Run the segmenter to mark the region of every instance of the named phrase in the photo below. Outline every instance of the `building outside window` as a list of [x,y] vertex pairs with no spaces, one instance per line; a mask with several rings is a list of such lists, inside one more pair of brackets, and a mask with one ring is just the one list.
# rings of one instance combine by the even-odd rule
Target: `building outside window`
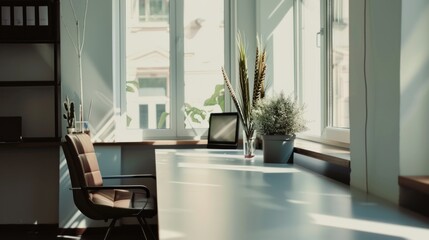
[[168,20],[169,10],[169,0],[139,0],[139,21],[144,22],[165,22]]
[[210,1],[190,0],[177,1],[161,0],[128,0],[120,1],[121,9],[120,13],[121,25],[124,29],[121,33],[121,60],[122,95],[120,104],[121,116],[117,125],[121,125],[119,133],[140,140],[144,138],[177,138],[204,134],[208,127],[208,120],[211,112],[221,112],[225,110],[225,93],[222,75],[220,70],[222,66],[227,65],[224,60],[227,53],[224,46],[226,30],[224,24],[226,12],[225,8],[229,6],[225,0]]
[[[117,123],[118,133],[126,136],[128,140],[137,140],[153,138],[174,138],[201,136],[207,129],[210,112],[229,111],[229,106],[225,104],[225,91],[220,66],[228,67],[231,56],[228,47],[234,40],[229,39],[229,22],[232,17],[229,0],[206,1],[194,0],[128,0],[120,1],[121,7],[122,32],[121,71],[122,84],[120,102],[120,117]],[[349,143],[348,42],[348,0],[295,0],[291,11],[286,11],[284,19],[276,26],[286,30],[266,34],[272,37],[272,48],[274,53],[271,57],[273,72],[266,77],[273,79],[270,87],[276,91],[281,88],[288,94],[294,92],[300,102],[306,105],[305,117],[308,123],[309,130],[298,137],[321,141]],[[291,73],[293,81],[284,78],[284,71]],[[289,54],[276,54],[280,51]]]

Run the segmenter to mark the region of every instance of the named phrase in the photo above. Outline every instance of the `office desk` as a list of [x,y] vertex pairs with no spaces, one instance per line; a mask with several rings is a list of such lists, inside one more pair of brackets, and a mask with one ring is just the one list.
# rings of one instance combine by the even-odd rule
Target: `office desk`
[[205,149],[183,150],[165,150],[156,150],[156,165],[158,204],[159,211],[158,215],[160,239],[167,240],[173,239],[202,240],[214,239],[225,240],[235,240],[262,239],[266,240],[281,239],[401,239],[429,239],[429,223],[370,196],[358,191],[352,191],[346,186],[307,171],[294,165],[282,164],[264,164],[259,151],[254,162],[248,162],[242,159],[242,150],[209,150]]

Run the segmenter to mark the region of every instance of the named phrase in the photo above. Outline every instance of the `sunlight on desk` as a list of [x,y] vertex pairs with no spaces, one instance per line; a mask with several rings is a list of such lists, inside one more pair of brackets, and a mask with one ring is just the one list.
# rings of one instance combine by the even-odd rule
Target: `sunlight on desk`
[[178,150],[164,149],[156,149],[156,165],[160,240],[202,240],[258,240],[309,239],[328,240],[333,239],[350,240],[373,239],[384,240],[401,239],[429,239],[429,221],[418,219],[362,192],[351,190],[348,186],[313,173],[293,164],[264,164],[262,157],[262,152],[258,151],[254,161],[249,162],[243,159],[241,150],[185,149]]
[[235,165],[217,164],[209,164],[187,163],[180,163],[179,162],[178,167],[183,168],[190,168],[222,170],[243,171],[255,172],[268,173],[295,173],[300,172],[299,170],[291,168],[270,167],[254,166],[239,166]]
[[411,240],[424,239],[429,239],[429,230],[426,228],[412,227],[399,224],[394,224],[375,221],[367,220],[363,220],[340,217],[326,215],[320,214],[309,214],[315,223],[319,225],[337,228],[346,229],[371,233],[379,234],[389,236],[402,238]]

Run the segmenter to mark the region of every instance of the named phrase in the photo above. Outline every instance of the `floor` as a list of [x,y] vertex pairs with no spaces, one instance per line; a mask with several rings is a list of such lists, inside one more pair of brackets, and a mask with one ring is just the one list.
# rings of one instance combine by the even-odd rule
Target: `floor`
[[[81,235],[71,234],[56,234],[51,231],[47,232],[28,231],[18,231],[4,232],[0,233],[0,239],[3,240],[104,240],[105,229],[99,229],[99,230],[87,232]],[[128,227],[125,229],[116,228],[111,233],[109,240],[131,240],[144,239],[140,229],[137,225],[134,227]],[[158,230],[154,227],[153,230],[155,234]]]

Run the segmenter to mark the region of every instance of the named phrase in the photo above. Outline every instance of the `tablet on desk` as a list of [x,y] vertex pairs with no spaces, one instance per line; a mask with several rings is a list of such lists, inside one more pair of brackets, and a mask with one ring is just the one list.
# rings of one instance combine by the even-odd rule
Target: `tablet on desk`
[[8,142],[21,142],[22,140],[22,118],[18,116],[9,116],[5,117],[0,117],[0,142],[4,142],[2,143]]
[[208,142],[207,148],[231,148],[233,149],[238,147],[238,138],[239,120],[238,113],[234,112],[230,112],[226,113],[211,113],[209,121]]

